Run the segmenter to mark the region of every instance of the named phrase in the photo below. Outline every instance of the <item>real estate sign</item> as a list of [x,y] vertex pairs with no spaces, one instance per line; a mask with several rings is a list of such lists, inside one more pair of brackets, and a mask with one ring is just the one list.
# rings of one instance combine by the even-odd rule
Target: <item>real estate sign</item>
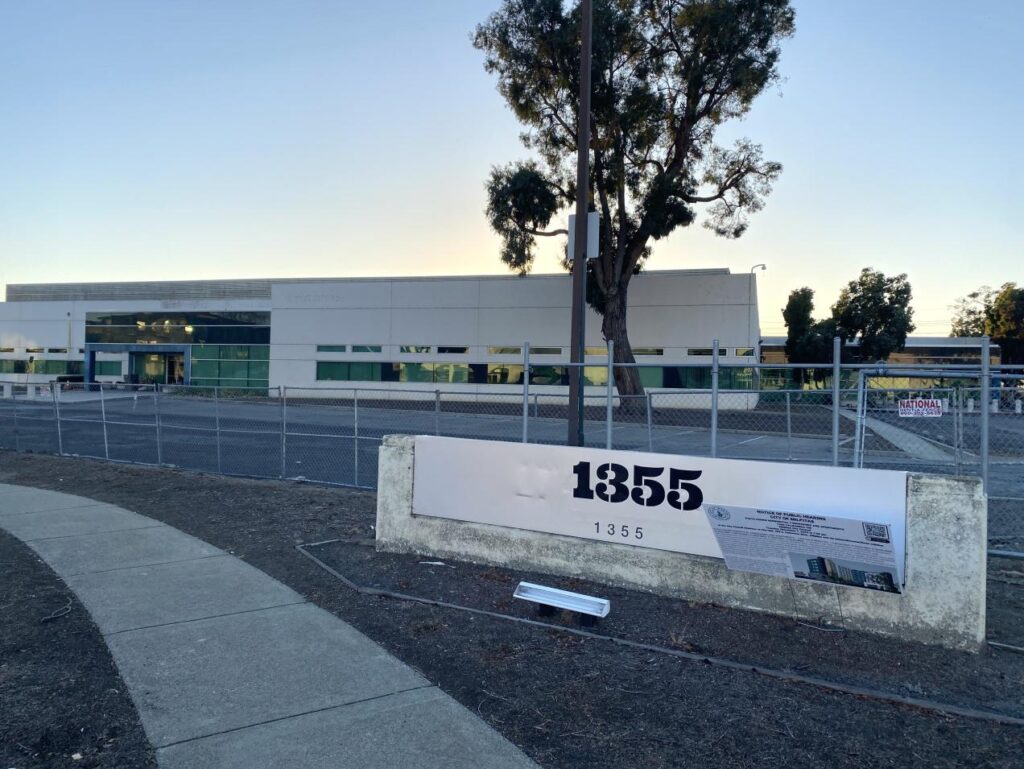
[[[817,539],[839,520],[872,525],[874,532],[885,531],[898,582],[902,582],[906,531],[906,472],[718,459],[667,454],[417,436],[415,452],[413,514],[551,533],[632,546],[721,558],[736,569],[741,561],[729,563],[707,513],[718,508],[733,511],[774,511],[824,522],[803,533]],[[759,524],[758,535],[765,547],[776,547],[779,559],[794,554],[843,560],[834,550],[796,549]],[[811,567],[797,563],[792,572]]]

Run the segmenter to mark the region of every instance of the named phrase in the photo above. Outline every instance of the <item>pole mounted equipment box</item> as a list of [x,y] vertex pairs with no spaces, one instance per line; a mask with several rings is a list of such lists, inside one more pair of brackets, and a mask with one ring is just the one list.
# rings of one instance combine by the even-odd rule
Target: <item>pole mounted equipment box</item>
[[[600,216],[598,212],[589,212],[587,220],[587,230],[586,259],[589,261],[597,258],[599,254],[599,242]],[[570,214],[568,228],[568,259],[570,263],[574,261],[575,251],[576,214]]]

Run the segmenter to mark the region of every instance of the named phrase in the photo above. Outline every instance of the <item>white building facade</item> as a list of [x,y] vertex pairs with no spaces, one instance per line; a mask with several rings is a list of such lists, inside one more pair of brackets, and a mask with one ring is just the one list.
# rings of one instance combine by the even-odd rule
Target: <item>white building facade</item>
[[[571,281],[568,275],[374,279],[301,279],[130,283],[10,285],[0,309],[0,380],[39,383],[59,378],[262,389],[281,386],[317,390],[358,387],[389,389],[440,389],[478,393],[522,388],[526,345],[530,347],[530,387],[558,389],[566,386],[569,355]],[[648,388],[707,388],[713,341],[718,339],[722,363],[752,363],[758,359],[759,327],[755,276],[720,270],[644,272],[631,280],[627,321],[630,341]],[[606,351],[600,316],[590,310],[586,321],[587,383],[596,387],[606,383]],[[722,387],[742,388],[743,382],[724,382]]]

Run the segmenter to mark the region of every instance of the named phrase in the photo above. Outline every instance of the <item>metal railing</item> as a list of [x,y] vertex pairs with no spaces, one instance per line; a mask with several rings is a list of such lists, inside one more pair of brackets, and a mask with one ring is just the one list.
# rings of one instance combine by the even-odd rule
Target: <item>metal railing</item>
[[[899,469],[983,478],[990,500],[989,536],[994,550],[1024,553],[1024,367],[932,366],[804,366],[765,364],[722,365],[715,356],[707,388],[652,387],[637,395],[620,395],[613,384],[617,366],[604,365],[605,379],[585,388],[584,429],[587,446],[715,457]],[[529,353],[525,353],[522,381],[502,385],[384,386],[225,388],[115,384],[38,384],[0,380],[0,448],[184,468],[238,476],[291,479],[372,489],[377,482],[377,450],[384,435],[398,433],[556,444],[566,443],[569,402],[565,387],[531,381]],[[898,401],[913,397],[935,398],[941,405],[941,417],[906,418],[899,416]]]

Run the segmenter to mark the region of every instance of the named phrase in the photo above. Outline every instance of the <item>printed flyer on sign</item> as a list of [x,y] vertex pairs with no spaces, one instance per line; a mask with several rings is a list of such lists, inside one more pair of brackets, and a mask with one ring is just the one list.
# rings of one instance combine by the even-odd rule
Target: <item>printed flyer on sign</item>
[[705,511],[729,569],[738,570],[897,594],[902,593],[902,571],[892,543],[892,533],[889,525],[837,517],[733,506],[706,504]]

